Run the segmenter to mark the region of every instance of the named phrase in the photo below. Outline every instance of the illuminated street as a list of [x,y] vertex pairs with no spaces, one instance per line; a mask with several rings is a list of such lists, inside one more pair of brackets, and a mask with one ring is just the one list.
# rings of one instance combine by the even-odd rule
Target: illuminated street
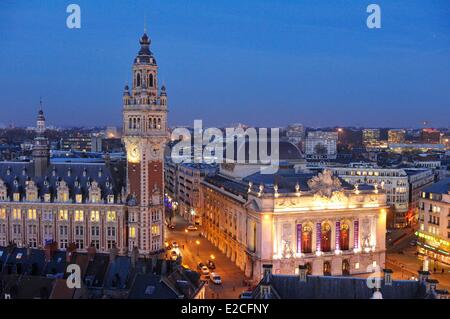
[[243,286],[243,272],[236,266],[222,253],[208,241],[204,238],[200,237],[201,225],[197,231],[184,232],[189,223],[178,215],[172,219],[172,223],[176,226],[174,230],[170,230],[166,228],[166,241],[169,243],[175,241],[179,244],[181,253],[183,257],[182,264],[193,270],[197,270],[197,266],[199,262],[205,263],[213,255],[216,268],[214,272],[220,275],[222,279],[222,285],[216,285],[209,281],[206,291],[206,298],[218,298],[222,299],[237,298],[239,294],[248,288]]
[[[386,268],[391,268],[394,272],[393,277],[400,280],[401,279],[405,280],[413,277],[417,278],[418,271],[423,265],[423,260],[419,259],[416,253],[416,247],[410,244],[412,240],[416,238],[409,228],[405,230],[396,230],[388,239],[396,236],[395,232],[405,232],[406,236],[397,241],[395,241],[395,245],[387,248],[386,263]],[[434,262],[430,260],[429,265],[429,270],[431,274],[431,278],[439,281],[438,288],[450,290],[450,267],[444,266],[440,263],[435,264]]]

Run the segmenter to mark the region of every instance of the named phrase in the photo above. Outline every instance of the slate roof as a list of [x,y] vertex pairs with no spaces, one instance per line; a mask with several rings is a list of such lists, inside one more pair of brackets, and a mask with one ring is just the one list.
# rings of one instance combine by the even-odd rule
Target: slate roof
[[130,299],[177,299],[178,295],[168,286],[163,282],[159,276],[152,274],[138,274],[135,278],[134,282],[130,290],[128,297]]
[[[249,182],[252,182],[252,190],[258,193],[260,184],[264,184],[264,193],[274,193],[274,184],[278,184],[278,193],[291,193],[295,192],[295,186],[298,182],[301,191],[311,191],[308,185],[308,181],[317,174],[312,173],[296,173],[293,168],[278,169],[280,170],[275,174],[262,174],[258,172],[244,178],[240,181],[231,179],[221,175],[210,176],[205,178],[205,182],[210,183],[220,188],[222,187],[226,190],[236,195],[242,195],[246,200],[249,186]],[[354,185],[348,183],[340,178],[338,177],[344,189],[349,190],[354,190]],[[364,184],[358,185],[360,190],[372,190],[375,188],[371,185]]]
[[13,192],[17,192],[21,193],[21,198],[24,198],[25,188],[28,181],[33,180],[38,188],[38,194],[42,202],[44,194],[51,193],[52,202],[56,197],[57,193],[57,183],[63,181],[67,183],[70,197],[74,200],[74,194],[80,193],[84,195],[82,199],[86,199],[88,195],[89,183],[96,181],[101,190],[103,200],[109,194],[114,194],[116,199],[120,198],[122,189],[125,185],[125,165],[123,162],[105,163],[51,163],[49,166],[45,175],[41,177],[36,177],[34,173],[34,166],[32,162],[0,162],[0,178],[5,184],[7,188],[7,194],[11,199]]
[[446,194],[449,192],[450,188],[450,178],[446,178],[429,186],[425,188],[424,188],[423,192],[429,193],[442,194]]
[[[368,287],[366,278],[348,277],[320,276],[308,276],[305,282],[301,281],[297,275],[271,275],[269,282],[271,286],[274,290],[270,298],[293,299],[370,299],[373,295],[374,289]],[[427,297],[425,286],[417,281],[393,280],[391,286],[385,284],[385,280],[381,279],[380,289],[383,299],[422,299]],[[254,291],[253,297],[257,299],[261,298],[260,288],[261,282]]]
[[53,251],[50,260],[45,259],[45,250],[10,247],[0,247],[0,300],[3,293],[11,293],[13,298],[46,298],[57,299],[88,298],[99,298],[108,297],[115,298],[153,299],[179,298],[183,296],[187,298],[193,297],[202,287],[202,283],[199,279],[199,275],[194,271],[185,270],[174,262],[148,258],[139,258],[133,269],[130,256],[116,256],[113,262],[110,262],[110,255],[97,253],[89,256],[85,253],[73,252],[70,262],[80,266],[83,283],[81,289],[74,290],[67,289],[66,280],[66,251]]

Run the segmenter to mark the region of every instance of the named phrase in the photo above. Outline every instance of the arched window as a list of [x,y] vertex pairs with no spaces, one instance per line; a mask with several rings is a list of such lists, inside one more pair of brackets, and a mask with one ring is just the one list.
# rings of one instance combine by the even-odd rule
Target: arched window
[[323,252],[327,252],[331,251],[331,237],[332,233],[331,231],[331,227],[328,223],[324,223],[322,224],[321,237],[321,251]]
[[331,265],[329,261],[325,261],[323,265],[323,275],[326,276],[331,276]]
[[349,237],[350,233],[349,226],[347,223],[343,223],[341,224],[340,233],[340,242],[339,244],[340,250],[349,250],[349,241],[350,243]]
[[136,129],[136,118],[133,118],[133,129]]
[[150,73],[148,79],[149,77],[149,87],[153,87],[154,85],[154,81],[153,74]]
[[129,129],[132,129],[132,120],[133,119],[129,118]]
[[156,118],[153,118],[153,128],[156,129]]
[[302,253],[312,253],[312,229],[310,226],[306,225],[303,227],[302,234]]
[[140,73],[137,73],[136,82],[136,86],[139,87],[141,86],[141,77]]
[[350,274],[350,264],[348,260],[346,259],[345,258],[342,262],[342,275],[347,276],[351,275]]
[[140,118],[138,118],[137,121],[137,129],[140,129]]
[[161,118],[158,118],[157,123],[157,129],[161,129]]

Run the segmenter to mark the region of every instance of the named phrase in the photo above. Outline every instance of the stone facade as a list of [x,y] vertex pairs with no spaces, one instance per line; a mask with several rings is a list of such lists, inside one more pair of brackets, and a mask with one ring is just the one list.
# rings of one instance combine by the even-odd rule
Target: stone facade
[[[279,183],[255,184],[259,177],[254,175],[238,181],[233,181],[220,176],[206,179],[202,184],[203,204],[204,235],[244,271],[246,276],[255,280],[260,280],[262,273],[262,264],[269,263],[273,265],[275,274],[294,274],[300,265],[305,265],[310,273],[316,275],[331,275],[354,274],[370,272],[372,267],[377,266],[383,267],[385,261],[386,195],[383,190],[371,189],[366,190],[338,187],[339,181],[328,172],[315,178],[298,174],[286,175],[286,180],[298,180],[297,184],[293,185]],[[334,190],[332,184],[336,182],[336,186]],[[283,179],[283,174],[277,178]]]

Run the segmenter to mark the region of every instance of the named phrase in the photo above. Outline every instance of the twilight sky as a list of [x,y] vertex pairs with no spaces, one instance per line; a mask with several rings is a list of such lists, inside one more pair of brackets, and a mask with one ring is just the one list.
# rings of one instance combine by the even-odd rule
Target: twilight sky
[[[323,1],[311,0],[149,0],[132,1],[112,0],[26,0],[0,0],[0,125],[33,126],[41,95],[49,125],[65,126],[121,125],[121,99],[124,84],[131,81],[131,64],[139,48],[138,39],[142,35],[145,15],[154,53],[160,68],[160,79],[166,84],[169,100],[169,125],[192,125],[194,119],[203,119],[205,126],[221,126],[239,122],[257,126],[283,126],[290,123],[302,123],[309,126],[332,126],[417,127],[426,119],[435,127],[448,127],[450,123],[450,1],[340,0]],[[366,7],[371,3],[380,4],[382,12],[382,29],[368,29]],[[66,24],[66,8],[71,2],[81,6],[81,29],[67,29]]]

